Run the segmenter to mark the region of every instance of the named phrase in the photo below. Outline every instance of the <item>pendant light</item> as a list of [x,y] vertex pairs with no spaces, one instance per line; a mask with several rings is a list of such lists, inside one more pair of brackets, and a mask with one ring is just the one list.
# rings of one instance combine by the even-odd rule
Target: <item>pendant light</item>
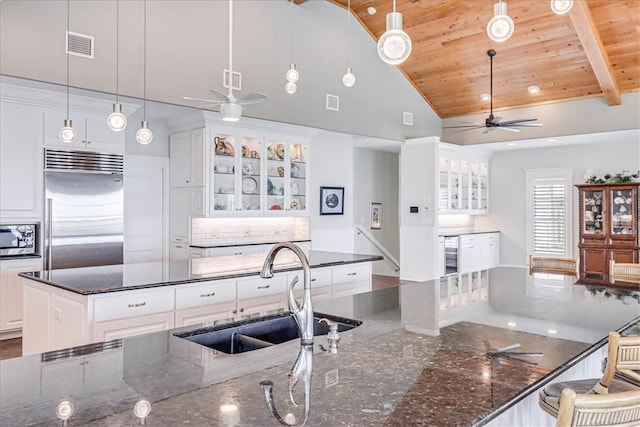
[[[297,71],[295,63],[291,62],[290,66],[285,75],[287,82],[285,85],[285,92],[291,95],[297,93],[297,82],[299,79],[299,72]],[[292,57],[293,47],[293,36],[294,38],[293,23],[294,23],[292,15],[293,0],[289,0],[288,13],[288,17],[291,24],[290,31],[290,57]]]
[[[347,87],[352,87],[356,82],[356,78],[352,71],[351,67],[347,66],[346,72],[343,76],[342,80],[343,84]],[[349,64],[350,60],[349,37],[349,23],[351,12],[350,6],[351,0],[348,0],[347,25],[347,64]]]
[[66,143],[71,143],[77,138],[77,134],[74,128],[73,128],[71,119],[69,117],[69,48],[68,44],[69,38],[69,11],[70,7],[69,0],[67,0],[67,29],[65,34],[66,42],[65,41],[66,47],[67,62],[66,75],[66,98],[66,117],[64,120],[63,125],[59,132],[59,136],[60,140]]
[[556,14],[558,15],[562,15],[568,13],[571,9],[573,5],[573,0],[551,0],[550,3],[551,10]]
[[379,57],[386,63],[392,65],[397,65],[405,61],[409,56],[411,52],[412,46],[411,40],[407,33],[402,30],[403,24],[402,14],[396,11],[396,0],[393,0],[393,12],[386,15],[386,30],[380,38],[377,44],[377,49]]
[[514,31],[515,25],[512,19],[507,14],[507,4],[500,1],[494,4],[494,15],[487,25],[487,33],[490,39],[496,42],[503,42],[509,39],[512,35]]
[[148,128],[148,124],[146,118],[146,14],[146,0],[144,0],[143,13],[143,118],[140,129],[136,133],[136,140],[141,144],[145,145],[150,143],[153,139],[153,135],[152,131]]
[[107,119],[107,124],[110,129],[114,131],[119,132],[125,129],[127,124],[127,120],[122,111],[121,105],[118,101],[118,94],[119,86],[118,88],[119,62],[119,0],[116,0],[116,103],[113,104],[113,110]]

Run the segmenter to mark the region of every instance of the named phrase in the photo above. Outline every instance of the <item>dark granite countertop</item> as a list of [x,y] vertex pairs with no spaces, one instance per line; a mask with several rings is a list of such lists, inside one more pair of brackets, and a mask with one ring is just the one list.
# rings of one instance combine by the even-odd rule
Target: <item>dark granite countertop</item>
[[[191,244],[190,247],[204,249],[217,248],[232,247],[247,246],[268,245],[272,245],[278,243],[274,241],[270,242],[271,241],[265,241],[263,242],[247,243],[237,244],[215,245],[207,245]],[[311,242],[311,240],[290,240],[290,242],[294,243]]]
[[[468,293],[468,300],[443,300],[445,280],[408,283],[401,286],[313,303],[316,311],[364,321],[360,326],[342,334],[338,354],[328,354],[320,346],[327,347],[326,336],[315,337],[309,426],[458,426],[481,425],[521,398],[521,390],[545,382],[545,378],[602,346],[608,332],[639,321],[640,293],[631,291],[608,293],[606,289],[584,287],[564,278],[557,279],[555,292],[548,293],[551,283],[548,275],[532,277],[525,268],[497,268],[474,277],[487,279],[486,292]],[[174,336],[173,330],[69,349],[0,361],[0,422],[1,426],[58,425],[55,408],[64,400],[75,407],[68,426],[129,426],[140,425],[132,410],[137,401],[148,400],[152,408],[146,424],[152,426],[279,426],[267,410],[259,382],[268,379],[274,382],[274,401],[280,413],[301,416],[302,408],[291,405],[287,397],[287,375],[300,346],[297,341],[246,353],[227,355]],[[485,340],[495,349],[519,342],[523,351],[540,351],[544,356],[534,359],[536,367],[501,362],[501,369],[490,371],[491,364],[486,357]],[[553,324],[557,335],[540,334],[533,327],[546,331]],[[462,320],[437,328],[450,315]],[[299,384],[293,394],[302,405],[302,388]],[[423,334],[419,330],[435,330],[436,334]],[[507,327],[506,319],[514,323]]]
[[[124,264],[20,273],[21,276],[80,294],[88,295],[180,284],[258,275],[267,253],[257,253],[256,254],[232,255],[198,258],[188,260]],[[331,252],[307,251],[310,268],[317,268],[381,260],[382,256]],[[274,265],[274,272],[294,270],[301,268],[297,259],[290,253],[283,251],[276,258]]]
[[475,234],[498,233],[501,231],[497,230],[484,230],[462,229],[440,229],[437,236],[450,237],[464,235]]

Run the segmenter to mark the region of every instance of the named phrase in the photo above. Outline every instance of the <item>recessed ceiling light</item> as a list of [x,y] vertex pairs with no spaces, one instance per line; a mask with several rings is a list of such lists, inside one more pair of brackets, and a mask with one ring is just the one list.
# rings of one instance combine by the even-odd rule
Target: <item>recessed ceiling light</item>
[[536,94],[540,92],[540,88],[538,86],[532,85],[533,86],[529,86],[527,89],[530,94]]
[[548,329],[548,331],[546,331],[550,334],[554,335],[558,333],[559,332],[555,329]]
[[377,11],[375,7],[368,7],[367,10],[368,14],[370,15],[374,15],[378,12]]
[[486,101],[490,100],[491,99],[491,95],[486,93],[482,93],[480,96],[481,100]]
[[514,146],[518,145],[514,142],[510,142],[512,143],[508,143],[507,146]]
[[516,322],[512,321],[508,321],[507,324],[507,326],[511,328],[515,328],[517,326]]
[[551,142],[549,143],[555,142],[558,140],[556,139],[548,139],[547,142]]

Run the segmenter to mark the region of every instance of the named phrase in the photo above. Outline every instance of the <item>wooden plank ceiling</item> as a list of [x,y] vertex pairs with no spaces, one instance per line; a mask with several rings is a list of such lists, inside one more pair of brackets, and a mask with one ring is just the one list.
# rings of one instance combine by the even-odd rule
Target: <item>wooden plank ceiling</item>
[[[399,67],[439,115],[444,118],[488,112],[489,102],[480,100],[480,94],[490,91],[488,49],[494,48],[498,53],[494,59],[494,110],[498,110],[598,96],[602,96],[609,105],[620,104],[620,94],[640,90],[640,0],[577,0],[568,15],[554,15],[547,0],[505,0],[508,15],[515,21],[515,33],[504,43],[491,42],[486,33],[486,25],[493,15],[493,6],[498,0],[397,0],[396,10],[403,14],[404,30],[412,37],[412,55]],[[386,14],[392,11],[393,0],[351,0],[351,11],[376,41],[385,30]],[[531,85],[540,86],[539,94],[528,94],[527,87]],[[346,9],[348,0],[327,0]],[[374,7],[378,12],[370,16],[368,7]]]

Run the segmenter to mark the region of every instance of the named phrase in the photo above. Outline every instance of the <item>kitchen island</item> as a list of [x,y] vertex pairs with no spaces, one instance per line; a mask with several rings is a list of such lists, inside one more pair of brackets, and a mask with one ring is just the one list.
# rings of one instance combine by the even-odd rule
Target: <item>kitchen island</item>
[[[640,293],[629,291],[608,292],[606,288],[588,288],[560,278],[553,293],[548,291],[553,281],[547,276],[531,277],[525,268],[497,268],[484,273],[489,285],[484,297],[467,301],[468,319],[439,329],[439,335],[408,332],[433,329],[444,309],[440,294],[440,280],[404,284],[397,287],[313,302],[315,311],[364,321],[360,326],[342,334],[337,354],[329,354],[326,337],[316,337],[311,388],[311,410],[308,425],[343,425],[440,426],[489,425],[547,381],[594,355],[599,358],[609,330],[626,330],[639,321]],[[259,383],[264,380],[273,380],[275,404],[281,413],[300,417],[302,410],[287,403],[287,374],[300,346],[295,341],[247,353],[227,355],[175,336],[172,330],[0,361],[0,424],[4,426],[56,425],[56,408],[63,400],[72,403],[74,409],[67,425],[111,426],[140,424],[133,411],[135,404],[144,399],[152,404],[146,425],[169,426],[183,425],[204,426],[278,426],[267,410]],[[519,342],[522,351],[543,352],[542,357],[528,359],[535,367],[500,361],[500,368],[493,368],[486,355],[485,340],[495,349]],[[554,421],[536,407],[513,425],[552,426]],[[549,328],[554,325],[557,335],[533,333],[527,327]],[[305,401],[298,386],[294,394],[299,402]]]
[[[280,251],[274,262],[275,277],[263,280],[259,275],[266,253],[256,253],[198,258],[180,261],[127,264],[41,271],[23,273],[25,304],[23,330],[23,355],[53,350],[196,324],[208,323],[212,324],[237,318],[246,318],[281,312],[287,307],[287,286],[297,276],[303,281],[301,266],[296,256],[291,251]],[[311,281],[314,286],[314,299],[318,300],[371,291],[371,262],[383,259],[381,256],[315,251],[307,251],[311,272]]]

